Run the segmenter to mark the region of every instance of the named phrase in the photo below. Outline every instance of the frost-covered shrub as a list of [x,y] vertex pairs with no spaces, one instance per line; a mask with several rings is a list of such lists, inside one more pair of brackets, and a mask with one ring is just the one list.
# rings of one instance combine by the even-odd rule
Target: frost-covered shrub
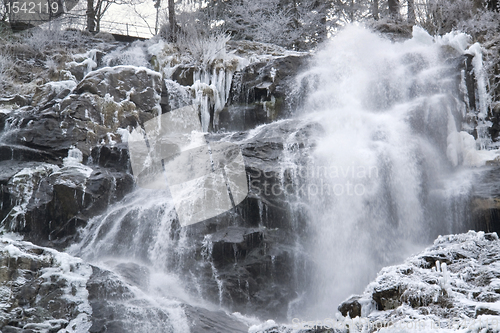
[[428,0],[416,7],[417,24],[421,25],[425,29],[432,34],[442,35],[453,30],[459,30],[467,33],[471,35],[476,39],[481,39],[482,36],[492,33],[496,33],[498,28],[499,13],[487,9],[485,2],[478,0]]
[[64,31],[62,29],[60,23],[53,21],[55,22],[50,22],[50,24],[46,26],[41,26],[30,29],[23,43],[28,46],[33,50],[37,52],[42,53],[47,50],[53,49],[54,47],[59,46],[61,41],[63,38]]
[[182,53],[187,54],[191,57],[193,62],[206,68],[208,64],[212,64],[218,60],[224,60],[226,56],[226,45],[230,38],[224,29],[218,27],[215,22],[212,27],[209,20],[203,21],[197,18],[195,13],[182,13],[178,18],[178,23],[180,27],[180,31],[177,37],[176,46]]

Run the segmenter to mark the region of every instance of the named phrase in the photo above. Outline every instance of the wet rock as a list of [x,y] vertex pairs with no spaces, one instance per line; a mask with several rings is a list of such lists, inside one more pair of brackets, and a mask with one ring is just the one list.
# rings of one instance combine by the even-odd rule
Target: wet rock
[[193,332],[201,333],[222,332],[226,331],[233,333],[244,333],[248,332],[248,328],[240,322],[230,317],[222,311],[215,312],[206,310],[206,309],[189,306],[188,305],[184,307],[187,317],[192,323],[191,328]]
[[89,313],[85,311],[86,300],[84,296],[86,292],[86,280],[90,274],[90,266],[83,264],[80,260],[56,251],[35,246],[29,243],[10,240],[2,238],[0,242],[0,298],[2,302],[2,316],[0,320],[0,328],[2,332],[58,332],[69,325],[82,329],[81,323],[71,321],[78,316],[86,317]]
[[[121,276],[104,269],[84,263],[82,260],[52,249],[39,247],[27,242],[10,240],[0,237],[0,305],[2,312],[0,319],[0,331],[5,332],[45,332],[50,333],[71,331],[82,332],[121,333],[125,332],[148,333],[177,332],[180,327],[193,332],[248,332],[247,326],[235,318],[221,311],[215,311],[193,306],[183,306],[171,300],[165,303],[152,301],[138,290],[135,281],[145,288],[149,288],[149,275],[136,276],[141,280],[125,282]],[[118,264],[119,271],[126,276],[144,269],[137,265],[125,264]]]
[[4,112],[0,112],[0,133],[2,133],[6,128],[7,120],[9,116],[9,115],[8,111],[2,111]]
[[12,131],[8,132],[3,141],[10,145],[20,145],[35,149],[42,150],[60,158],[66,156],[69,149],[76,146],[87,156],[90,152],[90,148],[106,137],[110,130],[104,127],[90,121],[83,121],[62,115],[50,108],[41,112],[31,112],[29,111],[17,113],[13,121],[17,125]]
[[[314,145],[314,136],[321,132],[321,127],[313,124],[290,120],[267,126],[247,139],[245,133],[236,133],[229,138],[230,142],[240,143],[249,179],[249,195],[235,209],[201,223],[190,225],[187,232],[191,235],[192,253],[183,256],[181,265],[177,262],[171,262],[173,269],[187,269],[182,274],[188,278],[194,274],[197,280],[190,285],[201,283],[204,287],[203,296],[214,302],[220,302],[232,310],[244,313],[252,313],[263,318],[271,317],[286,319],[289,303],[297,297],[296,286],[304,284],[308,276],[290,276],[290,272],[295,271],[297,266],[307,266],[307,259],[294,255],[294,248],[305,235],[306,225],[304,212],[292,205],[305,200],[298,192],[298,187],[301,180],[290,176],[287,170],[283,170],[281,162],[288,144],[287,138],[296,145],[294,165],[300,165],[301,159],[306,159],[309,151]],[[277,189],[290,184],[290,193],[276,193]],[[174,242],[180,230],[175,227],[171,237]],[[217,140],[218,134],[207,135],[208,141]],[[273,185],[275,190],[271,192]]]
[[288,115],[291,108],[289,96],[293,89],[294,84],[293,79],[297,74],[306,64],[309,58],[308,56],[286,56],[273,59],[268,62],[260,62],[247,66],[240,72],[234,74],[233,81],[227,107],[220,114],[219,128],[231,131],[246,130],[279,119],[283,119]]
[[[345,317],[351,309],[357,309],[354,313],[368,318],[372,323],[377,321],[397,323],[406,321],[410,313],[418,313],[434,320],[440,320],[445,321],[451,318],[479,318],[483,316],[499,314],[497,305],[498,295],[492,291],[500,288],[498,283],[500,275],[497,264],[500,264],[500,241],[496,233],[486,234],[482,232],[470,231],[464,234],[441,236],[435,241],[433,245],[417,255],[407,259],[404,264],[384,268],[378,275],[375,281],[370,284],[363,295],[352,297],[341,304],[339,308]],[[431,258],[437,258],[433,265],[429,265]],[[360,304],[362,309],[357,311]]]
[[193,67],[179,65],[175,69],[172,75],[172,80],[175,81],[181,85],[186,86],[192,86],[194,83],[194,74],[196,69]]
[[60,247],[68,245],[75,235],[78,227],[84,226],[90,218],[104,211],[109,204],[121,200],[126,193],[130,192],[134,185],[131,175],[97,167],[93,168],[82,166],[67,166],[62,168],[44,163],[12,166],[11,173],[24,167],[10,178],[2,187],[0,192],[3,205],[0,217],[3,221],[4,226],[9,230],[23,233],[27,239],[39,244],[49,244],[53,246]]
[[92,149],[91,155],[93,163],[94,163],[104,168],[111,168],[118,171],[130,171],[130,158],[127,144],[121,143],[123,144],[110,145],[106,145],[98,146]]
[[20,145],[10,145],[0,144],[0,161],[33,161],[53,163],[60,163],[61,159],[56,155],[46,151],[39,149],[32,148]]
[[480,178],[475,180],[474,192],[472,193],[471,204],[471,224],[475,230],[481,230],[487,232],[495,232],[500,233],[500,176],[499,171],[500,167],[493,161],[490,164],[490,170],[482,174]]
[[103,98],[109,95],[117,104],[125,100],[129,100],[135,104],[137,108],[143,111],[154,111],[159,104],[162,87],[161,74],[145,68],[141,68],[130,66],[117,66],[115,67],[106,67],[89,73],[78,85],[75,91],[80,94],[84,92],[89,92]]
[[360,317],[361,315],[361,305],[359,302],[360,296],[354,296],[349,299],[345,301],[340,305],[338,309],[341,313],[343,316],[353,318]]
[[[140,299],[141,295],[133,291],[134,282],[130,281],[132,285],[125,283],[115,274],[97,267],[93,267],[93,272],[87,284],[89,302],[92,308],[92,325],[88,331],[97,333],[110,332],[118,333],[125,332],[158,332],[175,331],[174,327],[178,325],[179,317],[173,317],[173,313],[179,316],[179,310],[185,313],[189,323],[190,331],[199,333],[222,332],[247,332],[248,328],[241,322],[221,311],[213,311],[184,304],[182,308],[174,309],[162,308],[161,306],[149,303],[146,299]],[[117,269],[128,277],[134,270],[130,264],[118,264]],[[145,288],[149,280],[145,274],[138,285]],[[136,266],[140,270],[144,270]]]

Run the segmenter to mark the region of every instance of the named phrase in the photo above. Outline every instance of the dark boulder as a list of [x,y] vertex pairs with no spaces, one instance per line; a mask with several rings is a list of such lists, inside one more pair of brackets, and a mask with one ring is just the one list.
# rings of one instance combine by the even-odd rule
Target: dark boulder
[[80,259],[72,258],[56,251],[35,246],[29,243],[2,239],[0,243],[0,287],[2,291],[1,298],[4,305],[0,322],[1,332],[59,332],[69,325],[80,325],[71,321],[80,315],[86,316],[85,310],[85,299],[81,297],[85,292],[86,284],[80,282],[86,280],[90,267],[81,263]]
[[252,64],[246,67],[241,71],[234,74],[227,107],[220,113],[219,128],[231,131],[244,130],[250,129],[262,124],[269,123],[275,120],[286,118],[290,113],[292,108],[290,95],[295,84],[294,79],[297,74],[303,69],[309,59],[307,55],[300,56],[287,56],[275,58],[267,62],[260,62]]
[[4,179],[0,194],[3,205],[0,217],[8,230],[19,232],[25,235],[26,239],[38,244],[60,247],[66,246],[71,239],[76,235],[77,228],[85,225],[90,218],[103,212],[109,204],[121,200],[126,193],[130,192],[134,185],[131,175],[97,167],[92,168],[83,166],[68,166],[61,168],[46,163],[30,164],[13,164],[9,160],[6,164],[11,171],[9,180]]
[[159,104],[162,87],[161,74],[146,68],[141,68],[130,66],[118,66],[114,67],[106,67],[89,73],[78,85],[75,90],[78,94],[89,92],[103,98],[108,94],[115,102],[119,103],[128,99],[135,104],[137,108],[143,111],[150,111],[156,108]]
[[192,86],[194,83],[194,75],[196,68],[194,67],[178,65],[175,69],[172,75],[172,80],[177,82],[178,83],[183,86]]

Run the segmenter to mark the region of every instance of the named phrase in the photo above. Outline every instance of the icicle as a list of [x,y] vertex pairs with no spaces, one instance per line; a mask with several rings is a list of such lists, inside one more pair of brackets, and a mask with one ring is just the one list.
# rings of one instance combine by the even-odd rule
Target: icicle
[[488,129],[492,124],[486,120],[488,113],[488,108],[490,104],[490,97],[487,90],[487,85],[486,76],[483,64],[482,53],[482,49],[480,43],[474,43],[466,52],[474,56],[472,62],[474,73],[476,79],[477,89],[478,108],[477,113],[478,122],[477,127],[478,143],[479,149],[483,150],[491,140],[489,136]]

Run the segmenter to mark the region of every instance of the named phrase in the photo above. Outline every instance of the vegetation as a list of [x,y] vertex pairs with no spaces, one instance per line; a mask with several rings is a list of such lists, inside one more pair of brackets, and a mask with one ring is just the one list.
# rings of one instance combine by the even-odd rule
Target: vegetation
[[314,0],[214,0],[206,2],[199,0],[184,1],[168,0],[168,17],[165,30],[170,41],[175,41],[175,36],[184,32],[176,17],[189,13],[198,27],[203,26],[202,34],[214,28],[228,32],[234,40],[249,40],[276,44],[293,50],[310,50],[347,23],[380,21],[411,26],[415,24],[420,25],[432,34],[442,35],[453,30],[461,30],[470,34],[476,39],[484,38],[486,34],[496,32],[499,18],[499,2],[495,0],[328,0],[324,1]]

